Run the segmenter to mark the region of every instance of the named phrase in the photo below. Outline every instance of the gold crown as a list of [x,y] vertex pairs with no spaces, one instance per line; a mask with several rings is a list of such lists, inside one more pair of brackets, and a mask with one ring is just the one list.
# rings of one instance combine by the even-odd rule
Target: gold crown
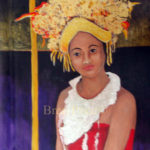
[[63,70],[70,71],[70,66],[74,70],[73,66],[72,66],[68,52],[68,47],[69,43],[76,33],[80,31],[84,31],[92,34],[101,41],[106,43],[107,57],[107,64],[111,66],[112,60],[112,55],[111,53],[115,51],[115,44],[117,41],[117,35],[123,32],[127,40],[127,31],[129,26],[128,19],[131,15],[132,10],[134,5],[139,4],[138,2],[131,2],[127,0],[77,0],[73,1],[69,0],[49,0],[49,3],[42,2],[40,6],[36,7],[34,12],[32,13],[25,14],[15,20],[18,21],[27,17],[31,17],[32,22],[32,26],[34,30],[37,34],[41,35],[43,39],[48,38],[48,43],[47,47],[51,50],[51,59],[55,66],[56,58],[63,62]]

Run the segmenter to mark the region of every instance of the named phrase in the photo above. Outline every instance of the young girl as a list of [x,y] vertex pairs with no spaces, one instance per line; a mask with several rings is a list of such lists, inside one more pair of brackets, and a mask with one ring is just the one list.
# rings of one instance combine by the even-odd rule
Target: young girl
[[[62,91],[59,97],[57,105],[57,113],[56,117],[57,131],[57,135],[56,150],[61,150],[65,149],[72,150],[131,150],[132,148],[135,129],[136,123],[136,103],[133,95],[128,91],[122,87],[121,87],[119,78],[115,73],[105,72],[104,66],[105,62],[105,54],[104,50],[103,43],[91,34],[86,32],[78,32],[73,38],[70,43],[69,49],[69,53],[72,65],[75,69],[81,76],[78,77],[70,81],[70,86]],[[58,123],[60,118],[63,122]]]
[[51,59],[55,65],[56,59],[57,58],[62,62],[63,60],[63,71],[69,71],[71,70],[79,72],[80,76],[73,79],[69,82],[70,86],[63,90],[60,94],[57,104],[56,123],[57,133],[56,150],[132,150],[133,143],[136,124],[136,103],[133,95],[121,86],[119,76],[110,72],[105,72],[104,66],[106,61],[109,66],[112,64],[112,54],[115,50],[115,45],[118,39],[117,35],[124,33],[126,40],[127,38],[129,24],[127,20],[130,16],[134,5],[139,4],[128,0],[77,0],[73,1],[69,0],[50,0],[49,3],[42,3],[39,7],[35,8],[35,12],[24,15],[16,20],[19,20],[25,17],[31,17],[32,25],[35,32],[42,35],[43,39],[48,38],[48,47],[51,52]]

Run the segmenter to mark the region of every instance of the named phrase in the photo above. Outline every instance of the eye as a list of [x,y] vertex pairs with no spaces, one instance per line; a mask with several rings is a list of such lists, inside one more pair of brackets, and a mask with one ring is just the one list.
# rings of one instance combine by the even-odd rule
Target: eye
[[94,49],[90,49],[91,54],[92,53],[95,53],[96,51],[96,49],[92,48]]
[[80,56],[80,53],[78,52],[76,52],[72,55],[76,56]]

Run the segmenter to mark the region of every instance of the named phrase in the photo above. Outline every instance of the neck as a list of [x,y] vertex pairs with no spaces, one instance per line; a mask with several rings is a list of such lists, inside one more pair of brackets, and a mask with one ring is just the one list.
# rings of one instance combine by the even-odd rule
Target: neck
[[109,80],[109,79],[106,73],[105,72],[104,70],[103,72],[101,72],[96,76],[92,78],[85,77],[83,76],[81,81],[78,83],[77,88],[78,92],[81,96],[86,98],[88,99],[94,97],[100,93],[105,87],[108,84]]

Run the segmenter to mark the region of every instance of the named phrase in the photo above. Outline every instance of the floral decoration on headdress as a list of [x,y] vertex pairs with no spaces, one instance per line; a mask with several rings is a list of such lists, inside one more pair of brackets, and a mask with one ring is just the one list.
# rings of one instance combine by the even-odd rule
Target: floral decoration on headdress
[[60,44],[61,36],[63,32],[64,29],[71,20],[76,17],[87,18],[85,19],[89,20],[98,26],[102,29],[111,33],[111,40],[106,42],[107,46],[107,63],[109,66],[112,62],[111,53],[115,51],[115,44],[117,41],[117,35],[121,34],[123,32],[125,36],[126,40],[127,39],[128,33],[128,29],[129,25],[128,18],[131,17],[131,12],[133,8],[134,5],[139,4],[138,2],[131,2],[128,0],[73,0],[75,1],[69,0],[49,0],[48,3],[44,2],[39,6],[34,9],[36,10],[32,13],[25,14],[15,20],[18,21],[27,17],[31,17],[32,25],[33,28],[36,33],[42,36],[43,39],[49,39],[47,47],[50,49],[51,53],[51,59],[54,65],[56,61],[56,57],[61,61],[63,61],[64,70],[69,71],[70,71],[70,67],[71,67],[73,71],[74,69],[71,63],[67,49],[60,49]]

